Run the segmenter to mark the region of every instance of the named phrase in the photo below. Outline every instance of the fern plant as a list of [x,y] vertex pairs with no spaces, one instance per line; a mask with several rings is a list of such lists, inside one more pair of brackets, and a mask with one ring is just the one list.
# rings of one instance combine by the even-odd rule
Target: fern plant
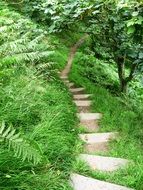
[[[30,63],[41,62],[49,57],[49,55],[53,54],[53,51],[51,51],[51,47],[49,45],[45,40],[47,32],[41,29],[38,29],[37,26],[28,20],[24,18],[23,20],[21,17],[17,12],[13,18],[11,14],[9,19],[9,16],[3,9],[2,16],[0,14],[0,18],[4,21],[2,23],[0,20],[0,66],[2,67],[6,67],[12,64],[22,64],[26,62]],[[16,17],[17,19],[14,18]]]
[[42,153],[38,145],[35,141],[26,140],[21,137],[20,133],[16,133],[16,131],[12,126],[6,127],[5,123],[3,121],[2,124],[0,128],[0,143],[4,143],[8,145],[8,148],[13,150],[17,158],[22,158],[23,162],[24,161],[27,159],[28,161],[32,161],[35,165],[39,163],[40,162],[42,157]]

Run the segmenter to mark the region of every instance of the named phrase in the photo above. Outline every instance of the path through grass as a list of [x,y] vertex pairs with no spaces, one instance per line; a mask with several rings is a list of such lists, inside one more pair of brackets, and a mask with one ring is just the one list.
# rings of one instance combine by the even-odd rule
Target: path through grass
[[81,77],[84,72],[84,68],[80,64],[78,59],[75,60],[70,77],[71,81],[75,82],[77,85],[82,86],[86,88],[86,93],[93,94],[92,99],[92,112],[100,112],[104,115],[101,121],[100,126],[100,132],[109,131],[119,131],[120,137],[118,140],[111,143],[111,149],[108,153],[103,155],[125,158],[133,161],[134,163],[130,166],[124,170],[120,170],[111,174],[107,174],[102,172],[93,172],[86,166],[80,162],[75,165],[75,171],[80,171],[80,174],[86,174],[99,179],[127,186],[134,188],[138,190],[143,190],[143,185],[142,181],[143,177],[143,148],[142,150],[143,144],[142,140],[143,132],[143,120],[140,114],[136,112],[130,107],[128,107],[122,102],[120,97],[113,96],[110,92],[103,87],[98,86],[93,83],[85,77]]

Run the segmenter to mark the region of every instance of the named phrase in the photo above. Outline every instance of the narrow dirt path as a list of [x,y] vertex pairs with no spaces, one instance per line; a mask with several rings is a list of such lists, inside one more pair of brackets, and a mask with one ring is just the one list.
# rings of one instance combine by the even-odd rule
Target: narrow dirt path
[[[104,172],[112,172],[125,167],[128,163],[129,165],[129,161],[125,159],[109,157],[99,156],[98,153],[105,152],[106,152],[110,149],[109,144],[110,141],[117,138],[119,134],[115,132],[101,133],[99,132],[100,128],[99,123],[98,121],[102,118],[103,114],[101,113],[92,113],[90,107],[92,103],[90,99],[91,96],[92,98],[92,94],[86,94],[86,89],[82,88],[84,87],[77,88],[75,84],[70,82],[68,79],[68,75],[70,71],[75,54],[77,50],[87,37],[87,35],[86,35],[78,41],[71,49],[67,65],[61,74],[61,78],[64,82],[69,88],[69,90],[73,95],[73,100],[76,105],[78,109],[77,117],[79,118],[80,122],[79,127],[80,125],[84,126],[86,132],[82,134],[79,134],[79,138],[84,142],[85,142],[84,148],[84,152],[83,153],[79,155],[78,160],[79,159],[85,162],[92,170],[96,170]],[[132,190],[129,188],[118,185],[102,181],[86,176],[80,175],[81,174],[72,173],[70,178],[71,182],[71,186],[72,186],[74,190]]]
[[65,68],[61,73],[62,78],[63,77],[68,75],[70,71],[74,57],[78,48],[84,43],[85,39],[87,39],[88,35],[86,33],[75,45],[71,48],[70,53],[69,55],[67,64]]

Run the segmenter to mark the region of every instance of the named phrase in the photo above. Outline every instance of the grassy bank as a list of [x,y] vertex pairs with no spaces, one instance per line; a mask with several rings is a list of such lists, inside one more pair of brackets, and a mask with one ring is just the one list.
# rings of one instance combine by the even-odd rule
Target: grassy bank
[[[9,130],[14,130],[16,134],[20,133],[24,141],[12,141],[12,146],[8,138],[2,141],[4,137],[0,136],[0,189],[7,190],[44,190],[64,190],[70,190],[68,181],[70,172],[72,169],[72,162],[74,159],[75,146],[77,138],[75,108],[72,102],[72,98],[65,86],[57,76],[57,71],[62,69],[66,63],[69,49],[67,44],[67,46],[62,43],[62,37],[54,35],[47,34],[44,29],[27,18],[7,7],[6,3],[1,3],[0,11],[0,28],[1,32],[0,37],[0,106],[0,123],[5,122],[5,126],[6,130],[10,126]],[[37,155],[39,160],[37,164],[33,164],[33,155]],[[19,148],[19,151],[16,147],[16,144]],[[31,152],[27,150],[33,150]]]
[[[93,94],[92,99],[92,112],[99,112],[103,113],[103,118],[100,123],[100,132],[118,131],[120,135],[118,139],[110,144],[111,148],[110,151],[106,154],[101,153],[102,155],[111,156],[128,159],[134,161],[127,168],[118,171],[111,174],[100,172],[93,172],[84,164],[80,162],[75,164],[75,171],[86,175],[86,174],[99,179],[119,184],[134,188],[139,190],[143,189],[142,179],[143,177],[143,152],[142,148],[143,144],[142,138],[143,134],[142,126],[143,124],[143,120],[140,111],[134,111],[134,108],[126,102],[124,100],[122,97],[114,95],[112,90],[108,88],[108,84],[107,87],[104,82],[104,78],[108,78],[108,73],[116,73],[114,69],[110,68],[110,72],[106,72],[106,75],[104,75],[104,68],[100,67],[102,66],[96,62],[94,57],[93,63],[95,60],[95,66],[91,68],[89,67],[88,62],[85,61],[84,64],[81,60],[85,55],[79,52],[76,56],[70,77],[71,80],[75,82],[78,86],[82,86],[86,88],[86,92]],[[113,79],[109,81],[111,85],[116,87],[117,81]],[[95,78],[95,82],[93,82],[92,73],[96,73]],[[98,80],[102,79],[100,85],[98,83],[97,78]]]
[[42,189],[70,189],[68,185],[68,175],[71,169],[72,160],[74,159],[74,148],[76,140],[76,132],[74,128],[75,124],[75,111],[70,95],[68,95],[66,88],[60,81],[48,82],[41,78],[37,78],[34,74],[34,68],[28,69],[24,67],[22,74],[18,73],[11,76],[11,82],[3,87],[1,87],[1,104],[0,109],[1,113],[0,120],[4,120],[8,124],[12,124],[14,128],[22,134],[25,139],[30,139],[31,143],[32,144],[36,142],[40,148],[42,153],[41,158],[42,156],[41,162],[37,165],[33,165],[33,163],[28,161],[22,162],[20,158],[13,157],[13,151],[8,151],[5,145],[1,146],[0,157],[1,174],[0,183],[0,188],[3,189]]

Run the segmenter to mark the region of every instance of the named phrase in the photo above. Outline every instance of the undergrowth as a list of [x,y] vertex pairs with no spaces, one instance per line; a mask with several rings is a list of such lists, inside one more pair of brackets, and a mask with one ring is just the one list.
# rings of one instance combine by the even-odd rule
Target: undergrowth
[[73,152],[76,139],[76,130],[74,129],[75,121],[75,111],[70,95],[68,95],[67,90],[63,84],[59,81],[46,81],[41,77],[36,77],[36,69],[24,67],[25,68],[15,68],[9,82],[3,86],[0,87],[0,103],[1,101],[0,110],[1,113],[0,120],[11,124],[22,134],[25,139],[29,139],[33,142],[36,142],[40,148],[42,153],[42,160],[39,165],[35,166],[30,162],[23,162],[19,159],[13,156],[13,152],[6,149],[6,145],[0,146],[0,164],[1,172],[0,185],[1,189],[42,189],[56,189],[58,185],[58,189],[68,189],[68,174],[70,170],[72,161],[74,158]]
[[[19,147],[18,152],[16,152],[15,145],[9,147],[10,139],[7,138],[8,143],[0,140],[0,189],[5,190],[56,190],[70,190],[69,183],[69,175],[72,168],[72,162],[75,156],[74,153],[75,145],[77,137],[77,132],[75,126],[77,122],[76,119],[76,111],[74,106],[72,103],[72,99],[65,86],[58,77],[56,72],[64,67],[68,54],[68,48],[61,43],[61,39],[55,35],[48,35],[43,28],[34,23],[29,19],[21,15],[8,7],[5,3],[1,3],[0,22],[1,37],[0,42],[0,113],[0,125],[3,121],[7,129],[18,134],[16,139]],[[32,153],[27,151],[22,153],[25,147],[24,142],[28,143],[29,148],[31,147],[40,154],[40,161],[34,163],[32,159],[28,159]],[[20,137],[25,140],[22,142],[18,137]]]

